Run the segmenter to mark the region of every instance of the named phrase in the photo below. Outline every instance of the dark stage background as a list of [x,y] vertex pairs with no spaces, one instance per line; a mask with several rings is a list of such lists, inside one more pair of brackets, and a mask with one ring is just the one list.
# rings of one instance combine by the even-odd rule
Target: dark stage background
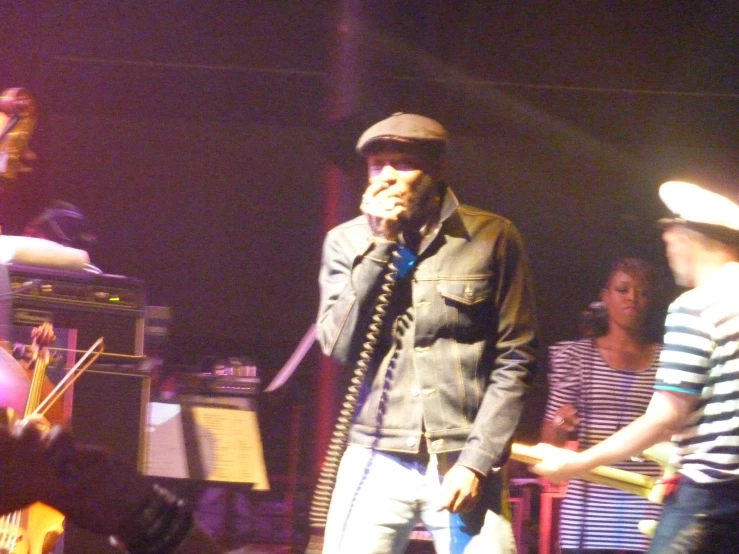
[[[0,8],[0,87],[25,86],[37,95],[41,116],[31,145],[39,157],[34,172],[6,186],[1,195],[3,232],[15,233],[50,200],[62,199],[81,206],[100,242],[90,251],[94,262],[105,271],[146,280],[150,305],[172,306],[174,317],[169,361],[193,365],[206,355],[251,355],[268,382],[313,320],[317,303],[316,282],[322,237],[327,225],[354,215],[364,176],[351,148],[364,126],[395,111],[420,112],[442,120],[453,134],[450,181],[462,200],[499,212],[515,221],[526,239],[535,274],[543,351],[552,341],[575,337],[577,315],[596,295],[607,264],[619,254],[643,255],[658,264],[669,281],[654,220],[663,213],[656,196],[659,183],[695,166],[732,166],[739,148],[739,98],[736,3],[730,2],[548,2],[342,1],[126,2],[99,0],[58,3],[5,1]],[[260,401],[269,471],[284,474],[292,406],[301,407],[305,459],[311,457],[319,356],[315,348],[286,388]],[[545,392],[541,371],[520,434],[535,437]],[[344,175],[341,195],[326,185],[331,170]],[[340,13],[356,15],[339,23]]]

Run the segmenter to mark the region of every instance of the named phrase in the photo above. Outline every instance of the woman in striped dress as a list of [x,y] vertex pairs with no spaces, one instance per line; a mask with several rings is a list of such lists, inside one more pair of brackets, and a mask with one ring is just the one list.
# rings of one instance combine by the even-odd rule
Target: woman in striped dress
[[[542,430],[542,441],[560,446],[570,438],[577,440],[580,451],[601,441],[644,413],[652,394],[661,345],[648,333],[656,280],[653,268],[641,259],[623,258],[614,263],[601,293],[602,325],[587,337],[579,340],[556,343],[549,349],[549,394]],[[635,495],[581,480],[570,480],[561,506],[559,531],[560,545],[563,553],[629,553],[646,552],[650,541],[638,531],[639,520],[659,518],[661,507]],[[661,468],[655,463],[639,460],[633,460],[617,464],[618,468],[657,477],[661,475]]]

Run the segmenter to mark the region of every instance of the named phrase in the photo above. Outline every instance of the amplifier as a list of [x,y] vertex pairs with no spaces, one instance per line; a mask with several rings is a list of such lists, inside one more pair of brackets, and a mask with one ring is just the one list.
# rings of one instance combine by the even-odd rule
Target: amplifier
[[151,377],[149,373],[133,365],[105,364],[93,364],[93,366],[82,374],[74,384],[72,416],[70,426],[75,438],[84,443],[105,448],[133,467],[143,471],[145,460],[145,430],[148,406],[150,398]]
[[[135,356],[142,356],[144,352],[144,336],[146,297],[143,281],[128,277],[7,264],[0,264],[0,337],[8,338],[10,326],[36,326],[48,320],[57,328],[77,329],[77,349],[86,350],[100,337],[104,337],[105,353]],[[100,361],[107,359],[104,354]]]

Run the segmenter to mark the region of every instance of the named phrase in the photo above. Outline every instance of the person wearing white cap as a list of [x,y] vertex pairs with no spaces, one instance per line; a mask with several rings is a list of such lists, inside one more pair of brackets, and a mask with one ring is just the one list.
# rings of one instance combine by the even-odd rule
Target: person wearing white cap
[[645,414],[600,443],[580,453],[553,451],[546,445],[536,445],[543,460],[531,468],[537,473],[557,481],[581,475],[600,465],[607,465],[640,453],[650,446],[671,437],[677,444],[678,477],[671,484],[664,511],[651,545],[649,553],[737,553],[739,539],[739,206],[728,198],[691,183],[672,181],[661,185],[660,198],[675,215],[661,221],[668,262],[678,284],[689,289],[671,304],[666,318],[664,344],[652,398]]
[[[320,277],[320,302],[316,335],[325,354],[350,367],[365,361],[367,371],[360,383],[356,408],[349,415],[348,444],[339,467],[325,528],[324,554],[403,554],[415,525],[423,523],[432,536],[437,553],[503,553],[516,552],[511,525],[506,516],[505,485],[501,469],[509,455],[512,436],[520,418],[528,378],[535,364],[536,340],[531,274],[521,237],[514,224],[501,216],[460,204],[445,181],[447,133],[442,124],[421,115],[398,113],[369,127],[358,140],[357,151],[367,159],[369,181],[360,206],[361,215],[328,231],[324,246]],[[367,333],[377,338],[373,353],[364,346]],[[394,291],[385,297],[384,286],[394,282]]]

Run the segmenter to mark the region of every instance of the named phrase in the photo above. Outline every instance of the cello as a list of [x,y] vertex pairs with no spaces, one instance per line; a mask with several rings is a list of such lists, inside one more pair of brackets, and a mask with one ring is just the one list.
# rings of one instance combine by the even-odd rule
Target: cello
[[[48,554],[63,531],[64,516],[56,510],[38,501],[24,509],[0,517],[0,551],[12,554]],[[28,369],[32,371],[23,416],[24,421],[34,415],[41,402],[42,394],[50,385],[46,377],[46,371],[50,358],[48,346],[56,339],[52,325],[47,322],[32,330],[32,343],[29,350],[31,357]],[[14,414],[11,408],[9,416],[11,425]],[[51,420],[43,422],[50,426]]]

